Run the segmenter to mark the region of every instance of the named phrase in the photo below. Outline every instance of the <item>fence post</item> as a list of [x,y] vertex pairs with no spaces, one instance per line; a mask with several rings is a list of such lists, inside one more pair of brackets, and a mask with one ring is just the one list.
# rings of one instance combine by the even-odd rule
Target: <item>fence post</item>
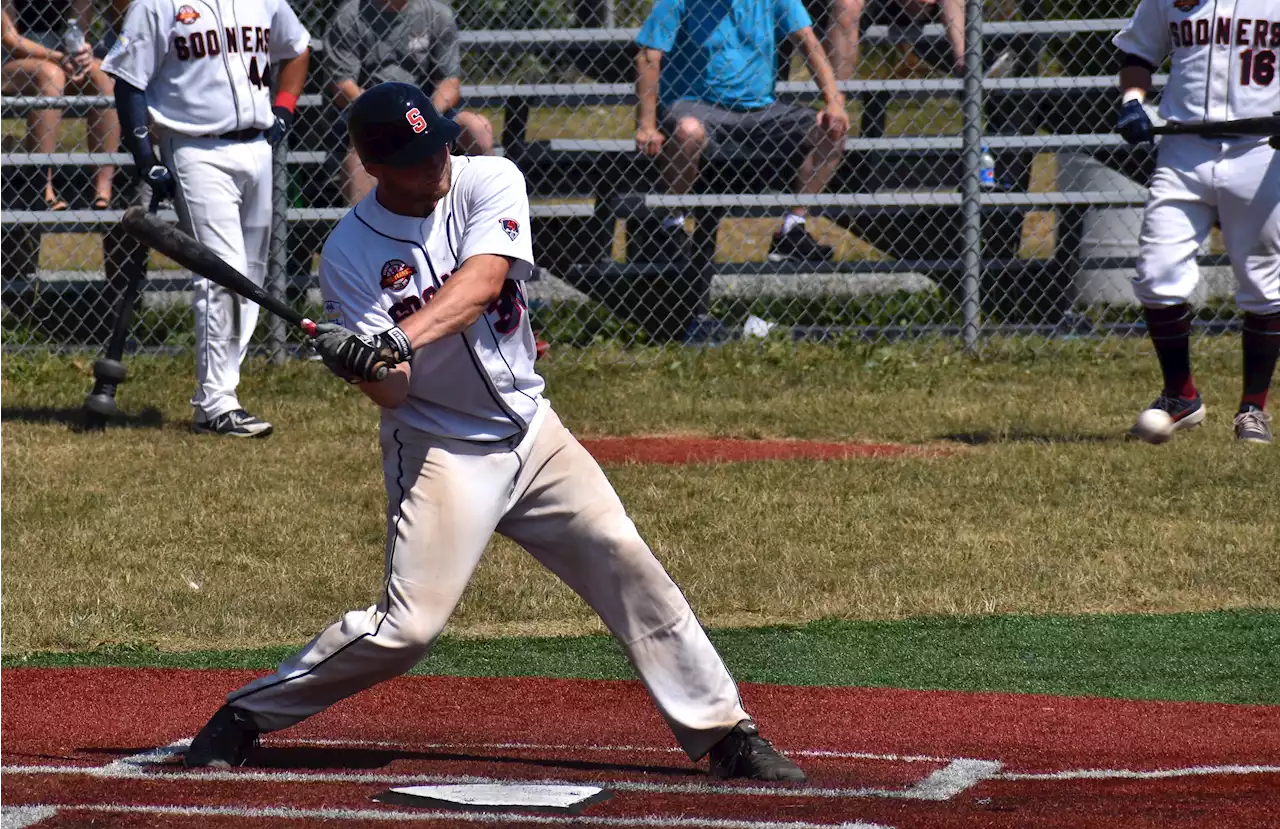
[[[287,280],[286,275],[288,240],[288,223],[287,219],[288,199],[287,138],[273,149],[272,168],[272,209],[271,232],[268,255],[267,290],[269,294],[286,302]],[[268,328],[268,356],[271,363],[278,365],[285,363],[286,323],[273,314],[267,314]]]
[[982,0],[965,0],[965,57],[962,107],[963,121],[963,153],[964,175],[962,180],[963,252],[962,296],[963,340],[966,351],[976,350],[980,325],[981,229],[981,198],[980,177],[982,130],[982,83],[983,77]]

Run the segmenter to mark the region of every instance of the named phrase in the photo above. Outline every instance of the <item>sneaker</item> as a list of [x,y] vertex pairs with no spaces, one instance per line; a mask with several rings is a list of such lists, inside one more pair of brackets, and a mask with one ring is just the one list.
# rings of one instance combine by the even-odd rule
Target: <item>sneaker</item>
[[222,414],[206,421],[199,416],[193,421],[192,431],[198,434],[212,434],[243,438],[265,438],[273,432],[272,424],[254,416],[240,408]]
[[241,709],[223,705],[212,717],[193,740],[185,753],[183,763],[186,768],[212,768],[227,769],[243,765],[249,752],[259,745],[259,731],[252,721],[249,714]]
[[[1148,408],[1139,414],[1138,420],[1130,430],[1129,434],[1152,443],[1160,443],[1169,439],[1175,431],[1194,429],[1205,420],[1206,410],[1202,402],[1201,396],[1197,393],[1195,399],[1190,399],[1163,394],[1154,401]],[[1146,423],[1148,417],[1147,412],[1158,411],[1168,414],[1173,426],[1165,434],[1149,433]]]
[[736,778],[780,782],[806,782],[807,777],[798,766],[775,749],[768,740],[760,736],[754,721],[742,720],[709,751],[710,773],[717,778],[726,779]]
[[1271,415],[1261,409],[1253,407],[1237,414],[1234,419],[1235,436],[1237,440],[1251,443],[1268,444],[1273,443],[1273,437],[1270,425]]
[[779,231],[774,234],[768,257],[770,262],[829,262],[832,258],[832,248],[819,242],[806,231],[803,223],[794,225],[786,234]]
[[641,232],[646,234],[640,242],[637,259],[642,262],[663,264],[688,260],[692,243],[688,232],[681,226],[668,227],[658,222],[650,222],[641,227]]

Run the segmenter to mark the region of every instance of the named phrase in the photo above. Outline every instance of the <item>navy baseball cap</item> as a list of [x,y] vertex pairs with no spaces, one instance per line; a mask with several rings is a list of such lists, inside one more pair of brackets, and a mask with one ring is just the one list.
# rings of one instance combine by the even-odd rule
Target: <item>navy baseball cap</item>
[[361,94],[350,107],[347,125],[352,142],[362,162],[382,164],[393,167],[409,167],[417,165],[454,141],[460,133],[460,127],[452,120],[440,114],[435,108],[429,96],[416,85],[398,82],[385,82],[372,87]]

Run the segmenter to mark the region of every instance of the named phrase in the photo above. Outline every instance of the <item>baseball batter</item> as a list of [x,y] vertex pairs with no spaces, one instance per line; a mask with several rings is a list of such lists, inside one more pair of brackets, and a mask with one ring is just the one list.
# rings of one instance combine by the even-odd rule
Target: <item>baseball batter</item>
[[[329,319],[315,345],[327,365],[382,407],[381,440],[388,505],[384,592],[373,607],[349,612],[271,674],[233,692],[189,747],[186,766],[239,766],[260,732],[285,728],[363,689],[407,671],[421,659],[442,631],[494,531],[514,539],[593,607],[620,642],[684,750],[694,761],[709,754],[712,773],[722,777],[803,781],[804,773],[761,737],[742,706],[735,684],[681,592],[641,538],[600,467],[563,425],[543,395],[544,382],[534,371],[535,350],[522,282],[533,270],[528,198],[522,173],[505,158],[450,155],[460,127],[437,113],[428,96],[415,85],[383,82],[353,102],[349,123],[353,145],[377,185],[337,225],[323,249],[319,276]],[[379,360],[398,363],[384,381],[371,382]]]
[[[1235,423],[1236,438],[1246,442],[1271,443],[1272,435],[1266,401],[1280,346],[1280,159],[1266,136],[1219,138],[1178,135],[1162,138],[1140,237],[1141,253],[1134,287],[1145,313],[1164,378],[1164,391],[1134,425],[1134,435],[1161,442],[1174,431],[1195,427],[1205,419],[1205,408],[1192,376],[1189,347],[1192,316],[1188,301],[1200,277],[1194,257],[1217,219],[1238,285],[1236,299],[1243,312],[1243,392]],[[1132,20],[1113,40],[1125,55],[1119,81],[1124,94],[1117,129],[1131,144],[1152,140],[1152,125],[1142,105],[1155,71],[1171,54],[1170,76],[1159,107],[1162,118],[1177,123],[1217,122],[1269,115],[1280,110],[1277,56],[1280,51],[1280,0],[1141,0]]]
[[[259,285],[265,278],[272,205],[272,146],[281,142],[293,121],[293,112],[307,72],[310,36],[285,0],[237,3],[232,0],[134,0],[127,12],[119,39],[104,61],[104,70],[116,78],[116,99],[124,138],[144,182],[162,198],[172,195],[185,230]],[[192,399],[195,432],[241,437],[266,437],[273,426],[244,410],[237,397],[240,368],[256,324],[258,306],[201,277],[194,278],[194,300],[197,389]],[[278,66],[278,90],[273,104],[270,98],[272,64]],[[159,155],[152,143],[152,132],[159,143]]]

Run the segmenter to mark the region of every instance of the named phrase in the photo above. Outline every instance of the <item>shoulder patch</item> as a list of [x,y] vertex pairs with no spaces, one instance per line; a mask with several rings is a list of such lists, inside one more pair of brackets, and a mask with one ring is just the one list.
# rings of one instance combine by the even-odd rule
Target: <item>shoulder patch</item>
[[503,218],[498,221],[501,228],[513,242],[519,234],[520,230],[518,222],[514,219],[510,218]]
[[200,18],[200,14],[190,5],[183,5],[178,10],[175,16],[175,20],[186,25],[192,25]]
[[381,287],[385,290],[398,291],[406,287],[413,276],[417,273],[417,269],[408,263],[398,259],[394,259],[386,261],[381,269],[380,280]]

